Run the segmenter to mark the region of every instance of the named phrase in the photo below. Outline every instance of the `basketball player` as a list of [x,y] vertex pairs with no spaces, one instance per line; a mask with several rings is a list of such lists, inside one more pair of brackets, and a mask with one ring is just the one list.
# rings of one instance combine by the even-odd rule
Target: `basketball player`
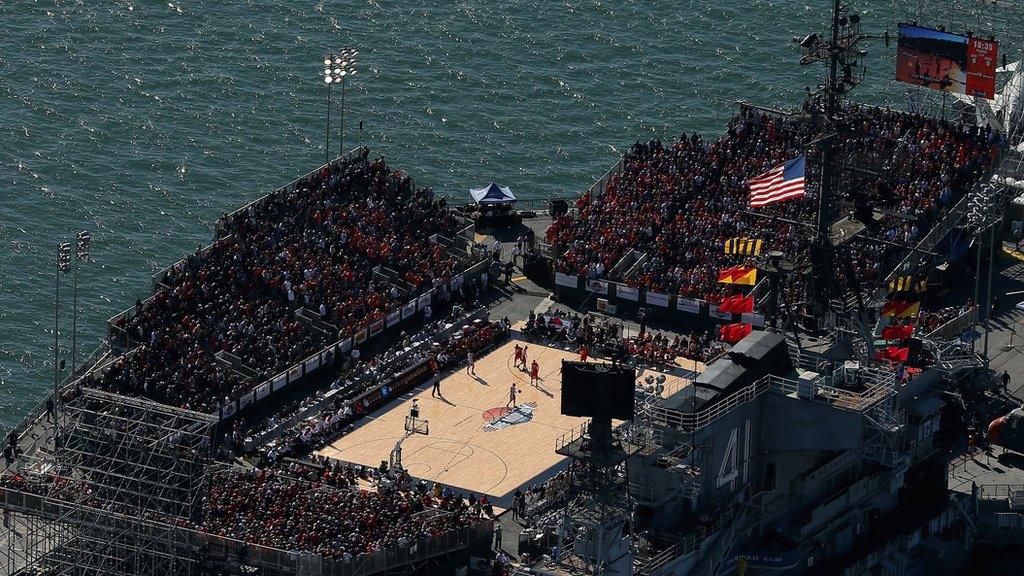
[[524,345],[522,351],[521,358],[521,362],[522,370],[525,372],[527,368],[527,355],[528,345]]
[[521,360],[523,352],[523,348],[517,343],[514,349],[514,367],[518,367]]
[[474,358],[472,352],[467,352],[466,360],[467,364],[467,374],[475,375],[475,369]]
[[510,387],[509,394],[509,401],[506,406],[506,408],[516,408],[516,396],[517,394],[516,383],[512,383]]
[[530,371],[530,375],[531,385],[539,386],[539,365],[536,359],[532,363]]
[[582,362],[587,362],[589,354],[589,349],[585,343],[579,348],[580,360]]

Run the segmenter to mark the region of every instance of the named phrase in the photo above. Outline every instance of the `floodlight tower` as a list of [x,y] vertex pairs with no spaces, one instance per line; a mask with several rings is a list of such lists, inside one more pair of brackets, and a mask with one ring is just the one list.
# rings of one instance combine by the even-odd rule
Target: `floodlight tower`
[[60,277],[62,273],[66,273],[70,268],[71,264],[71,244],[66,242],[61,242],[58,247],[57,260],[57,268],[55,276],[54,324],[54,357],[53,361],[54,381],[54,392],[55,398],[58,394],[61,368],[59,361],[59,295]]
[[341,127],[340,132],[339,155],[344,154],[345,80],[356,73],[356,59],[358,51],[351,48],[345,48],[336,53],[327,54],[323,61],[324,67],[322,75],[327,88],[327,117],[325,153],[325,162],[330,162],[329,158],[331,91],[332,85],[341,84],[342,95],[341,110]]
[[84,261],[89,261],[89,248],[91,241],[91,235],[89,231],[83,230],[76,233],[76,258],[74,266],[73,279],[73,297],[72,346],[72,356],[71,371],[73,375],[77,367],[77,321],[79,313],[78,306],[78,263]]

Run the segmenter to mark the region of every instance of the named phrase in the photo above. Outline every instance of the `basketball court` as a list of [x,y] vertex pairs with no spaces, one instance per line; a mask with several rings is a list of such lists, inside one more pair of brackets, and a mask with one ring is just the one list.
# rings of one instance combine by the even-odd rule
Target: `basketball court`
[[[419,408],[419,418],[428,422],[429,434],[412,434],[402,442],[402,463],[412,477],[443,483],[463,491],[486,494],[497,504],[507,508],[515,488],[547,479],[562,468],[565,458],[554,452],[556,439],[580,426],[586,419],[560,415],[561,390],[560,381],[561,360],[578,360],[577,352],[512,339],[475,362],[475,375],[468,374],[465,367],[442,376],[440,389],[442,398],[432,397],[432,387],[428,383],[402,396],[363,420],[353,431],[321,450],[317,454],[367,466],[377,466],[389,457],[397,442],[405,436],[406,422],[415,398]],[[541,380],[538,387],[530,385],[529,374],[513,366],[515,343],[528,346],[527,363],[538,360]],[[677,374],[665,374],[665,394],[688,384],[692,371],[679,369]],[[509,401],[510,386],[514,383],[518,392],[514,409]],[[642,384],[647,376],[662,374],[646,370],[638,378]],[[702,370],[703,366],[685,360],[681,365]]]

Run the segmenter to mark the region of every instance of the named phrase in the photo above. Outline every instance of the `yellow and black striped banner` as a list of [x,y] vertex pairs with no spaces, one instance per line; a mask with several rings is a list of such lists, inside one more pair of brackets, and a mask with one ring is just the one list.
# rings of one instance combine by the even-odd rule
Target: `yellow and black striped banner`
[[761,252],[763,240],[739,237],[726,240],[724,248],[724,253],[729,254],[752,256],[758,256]]
[[903,275],[895,278],[890,282],[888,287],[890,292],[913,292],[922,293],[927,291],[927,279],[918,279],[911,275]]

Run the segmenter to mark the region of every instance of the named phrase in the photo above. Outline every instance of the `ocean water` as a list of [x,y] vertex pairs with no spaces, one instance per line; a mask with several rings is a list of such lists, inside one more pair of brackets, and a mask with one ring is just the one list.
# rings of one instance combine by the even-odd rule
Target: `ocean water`
[[[325,52],[348,46],[360,49],[358,71],[346,89],[346,147],[362,144],[455,201],[465,198],[468,188],[496,179],[525,199],[580,193],[605,171],[635,139],[670,138],[682,131],[719,134],[740,98],[767,105],[796,106],[823,69],[796,65],[800,55],[790,38],[825,26],[831,4],[826,0],[613,1],[501,0],[410,2],[383,0],[333,2],[62,0],[0,0],[0,425],[11,425],[52,386],[54,269],[57,244],[84,228],[93,233],[92,260],[79,267],[79,359],[93,349],[105,334],[107,318],[150,294],[150,275],[210,240],[215,218],[318,166],[324,160],[326,89],[318,75]],[[857,97],[900,105],[900,90],[891,83],[891,50],[877,42],[869,47],[869,77]],[[60,356],[70,362],[70,274],[62,279]],[[860,10],[877,31],[892,25],[891,4],[874,0]],[[337,88],[333,93],[331,149],[337,152],[340,100]]]

